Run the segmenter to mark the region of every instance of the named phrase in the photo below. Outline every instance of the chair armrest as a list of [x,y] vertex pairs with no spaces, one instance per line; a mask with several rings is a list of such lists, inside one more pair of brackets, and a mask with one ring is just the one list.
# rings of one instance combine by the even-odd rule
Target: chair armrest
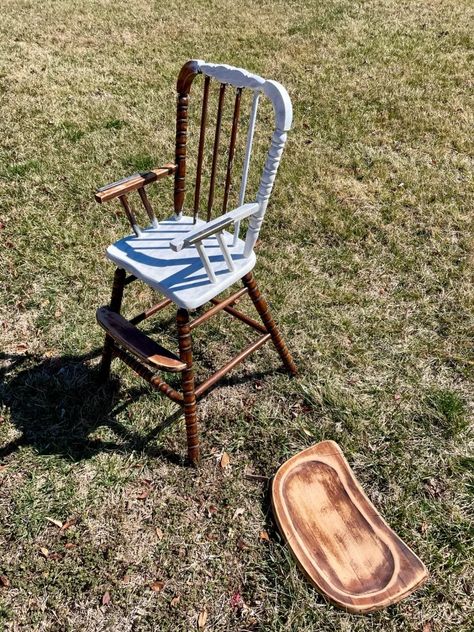
[[125,195],[130,192],[141,188],[148,184],[172,174],[176,172],[176,165],[172,163],[168,163],[163,166],[147,172],[137,173],[125,178],[107,185],[98,189],[95,194],[95,199],[99,204],[121,196]]
[[194,245],[211,236],[220,232],[229,226],[253,214],[259,210],[259,204],[255,202],[245,204],[221,216],[202,225],[202,224],[191,230],[182,237],[170,241],[170,246],[173,251],[178,252],[188,246]]

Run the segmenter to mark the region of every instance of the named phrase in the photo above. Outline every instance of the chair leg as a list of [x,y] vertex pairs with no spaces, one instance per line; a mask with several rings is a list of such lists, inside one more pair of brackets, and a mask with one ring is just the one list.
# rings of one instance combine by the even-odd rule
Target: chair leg
[[[124,286],[125,284],[126,273],[125,269],[117,268],[114,275],[110,306],[111,311],[118,313],[120,313],[122,303]],[[111,337],[106,334],[102,353],[102,357],[99,372],[99,376],[102,381],[106,381],[109,377],[113,351],[113,342]]]
[[180,308],[177,313],[177,325],[180,357],[181,361],[186,363],[187,367],[182,373],[182,386],[184,401],[184,409],[186,428],[188,451],[188,459],[192,464],[197,465],[200,459],[200,451],[197,418],[195,387],[193,370],[192,341],[189,324],[190,318],[187,310]]
[[269,307],[266,301],[261,294],[252,273],[248,273],[242,278],[243,284],[247,287],[249,295],[268,332],[271,336],[273,342],[286,368],[292,375],[296,375],[298,371],[291,355],[271,315]]

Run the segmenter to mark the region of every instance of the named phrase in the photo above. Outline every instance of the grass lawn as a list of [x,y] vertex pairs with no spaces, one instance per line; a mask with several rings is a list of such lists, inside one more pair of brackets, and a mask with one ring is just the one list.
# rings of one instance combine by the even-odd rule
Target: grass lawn
[[[473,407],[473,326],[472,275],[474,6],[469,0],[327,0],[323,2],[152,2],[144,1],[2,0],[0,11],[0,373],[0,630],[189,631],[207,618],[204,630],[468,632],[474,630],[473,471],[471,422]],[[292,98],[296,115],[261,238],[256,276],[267,295],[301,371],[300,378],[289,380],[270,345],[251,357],[199,406],[204,456],[200,469],[184,467],[184,430],[176,408],[118,362],[113,367],[114,378],[106,387],[97,384],[96,369],[103,336],[95,322],[95,308],[108,302],[113,271],[103,248],[128,230],[116,204],[97,206],[92,197],[95,187],[174,158],[175,79],[183,62],[194,57],[240,65],[285,84]],[[351,616],[327,604],[305,581],[280,538],[270,513],[267,480],[288,456],[324,438],[338,441],[371,499],[392,526],[426,564],[431,574],[426,585],[400,604],[366,617]],[[195,359],[207,368],[244,344],[248,331],[223,314],[197,332]],[[154,301],[150,291],[136,283],[129,288],[124,311],[132,313],[139,303]],[[171,183],[163,183],[154,194],[162,217],[169,213],[172,197]],[[171,310],[150,325],[158,331],[170,321]],[[218,461],[225,450],[231,463],[223,470]]]

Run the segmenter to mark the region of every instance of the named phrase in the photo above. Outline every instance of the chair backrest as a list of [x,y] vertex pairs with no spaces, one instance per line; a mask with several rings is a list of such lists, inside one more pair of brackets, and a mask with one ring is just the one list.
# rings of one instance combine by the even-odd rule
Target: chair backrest
[[[226,213],[229,196],[239,121],[242,91],[246,89],[253,91],[253,95],[239,194],[239,206],[245,203],[246,189],[252,150],[259,98],[262,93],[271,100],[274,112],[274,129],[259,186],[256,200],[248,200],[258,202],[259,210],[250,220],[246,238],[245,255],[249,256],[257,239],[271,192],[283,150],[292,121],[292,107],[290,98],[284,87],[276,81],[266,80],[243,69],[221,64],[213,64],[198,60],[190,60],[184,65],[179,73],[177,85],[176,164],[174,195],[174,207],[176,215],[182,215],[185,196],[186,162],[189,95],[193,81],[199,73],[205,76],[204,84],[198,149],[193,211],[194,219],[198,214],[201,196],[202,171],[207,120],[210,83],[211,79],[217,80],[220,84],[209,186],[207,202],[207,220],[209,221],[213,207],[225,93],[228,86],[235,88],[235,97],[224,187],[222,212]],[[239,226],[235,225],[235,235],[238,236]]]

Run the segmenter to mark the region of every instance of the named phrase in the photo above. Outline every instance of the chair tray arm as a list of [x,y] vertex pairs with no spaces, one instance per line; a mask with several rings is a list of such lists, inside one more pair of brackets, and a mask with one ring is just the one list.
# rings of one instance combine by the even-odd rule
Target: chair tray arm
[[191,230],[182,237],[176,238],[170,242],[170,246],[173,251],[178,252],[186,247],[198,244],[203,240],[209,237],[220,232],[229,226],[256,213],[259,208],[259,203],[247,203],[215,219],[200,225]]
[[125,178],[107,185],[98,189],[95,194],[95,199],[99,204],[110,200],[114,198],[122,196],[135,190],[140,189],[146,185],[175,173],[177,166],[172,163],[167,163],[161,167],[145,172],[137,173]]

